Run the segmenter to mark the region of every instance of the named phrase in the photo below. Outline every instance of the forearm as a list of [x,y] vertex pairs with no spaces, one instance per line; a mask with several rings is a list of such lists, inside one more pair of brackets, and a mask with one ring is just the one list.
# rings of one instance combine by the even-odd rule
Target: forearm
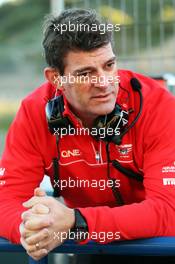
[[8,201],[1,200],[0,205],[0,212],[1,210],[0,219],[1,224],[0,227],[0,236],[5,238],[9,240],[13,243],[19,244],[20,242],[20,237],[19,226],[22,221],[21,216],[22,212],[23,212],[26,210],[21,204],[13,202],[13,200],[6,202]]
[[[89,238],[93,240],[93,232],[97,233],[103,232],[107,233],[111,232],[114,234],[119,231],[120,236],[120,240],[127,240],[159,236],[168,236],[175,235],[175,213],[173,209],[167,204],[158,199],[152,200],[151,198],[140,203],[135,203],[130,205],[126,205],[119,207],[112,208],[106,207],[99,207],[79,208],[79,209],[85,218],[88,224],[89,232]],[[106,237],[105,243],[110,243],[108,242],[114,241],[116,236],[113,236],[113,239],[107,239]],[[96,242],[101,242],[97,237]]]

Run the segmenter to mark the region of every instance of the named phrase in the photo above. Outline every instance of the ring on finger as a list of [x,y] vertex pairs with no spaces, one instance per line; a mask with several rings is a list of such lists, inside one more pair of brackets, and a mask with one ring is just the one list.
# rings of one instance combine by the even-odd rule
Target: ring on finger
[[36,250],[39,250],[40,249],[40,245],[39,242],[35,244]]

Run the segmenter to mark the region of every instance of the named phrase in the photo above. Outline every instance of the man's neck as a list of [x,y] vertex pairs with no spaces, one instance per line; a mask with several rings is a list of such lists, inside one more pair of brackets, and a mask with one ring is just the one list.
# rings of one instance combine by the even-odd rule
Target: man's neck
[[91,129],[92,128],[94,124],[95,118],[91,119],[93,118],[87,118],[89,117],[83,118],[84,117],[81,118],[83,126],[88,128]]
[[93,126],[94,122],[97,117],[96,115],[92,116],[82,112],[79,112],[73,109],[72,106],[69,105],[69,107],[71,111],[75,116],[79,121],[80,119],[80,121],[84,127],[91,129]]

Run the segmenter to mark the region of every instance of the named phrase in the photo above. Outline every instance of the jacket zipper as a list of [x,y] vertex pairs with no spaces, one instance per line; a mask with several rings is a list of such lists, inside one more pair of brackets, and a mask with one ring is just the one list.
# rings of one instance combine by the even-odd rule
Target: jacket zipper
[[96,163],[98,164],[102,162],[101,153],[101,141],[100,144],[100,150],[96,150],[94,145],[93,142],[91,142],[93,150],[95,155]]

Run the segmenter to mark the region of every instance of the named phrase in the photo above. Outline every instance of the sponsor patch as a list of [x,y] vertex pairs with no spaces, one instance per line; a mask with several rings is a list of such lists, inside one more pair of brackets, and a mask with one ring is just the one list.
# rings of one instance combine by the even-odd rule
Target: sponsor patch
[[123,144],[125,145],[116,146],[117,149],[119,154],[119,159],[122,161],[131,161],[132,159],[132,144]]
[[162,173],[175,173],[175,166],[164,166],[162,169]]
[[175,185],[175,178],[163,178],[163,185]]

